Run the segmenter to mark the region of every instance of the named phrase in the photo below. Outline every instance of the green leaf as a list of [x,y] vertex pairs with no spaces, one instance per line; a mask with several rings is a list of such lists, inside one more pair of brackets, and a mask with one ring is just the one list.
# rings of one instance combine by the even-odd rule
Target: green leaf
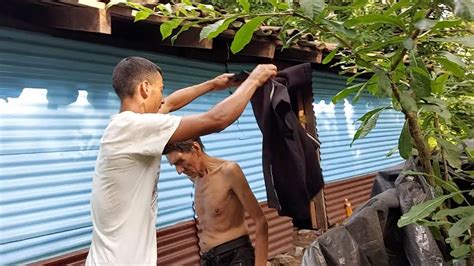
[[237,17],[230,17],[232,18],[223,19],[218,21],[203,28],[202,29],[200,33],[200,40],[202,40],[206,38],[211,39],[215,38],[216,37],[228,28],[231,23],[236,20]]
[[461,163],[458,152],[450,151],[448,151],[446,155],[446,160],[448,161],[449,165],[453,167],[453,168],[460,169],[461,167]]
[[424,18],[414,23],[415,27],[421,30],[428,30],[432,28],[436,25],[437,22],[434,20]]
[[322,64],[328,64],[333,58],[336,54],[338,50],[338,48],[336,48],[330,52],[324,59],[322,62]]
[[404,47],[408,50],[412,50],[415,46],[415,44],[412,38],[406,38],[404,42],[403,41]]
[[449,229],[448,233],[450,237],[458,237],[460,236],[469,229],[474,222],[474,215],[466,217],[465,217],[459,220]]
[[361,83],[357,84],[350,86],[339,92],[332,98],[332,103],[336,104],[338,102],[346,98],[351,94],[357,92],[361,87],[365,86],[366,83]]
[[440,196],[422,203],[411,207],[411,209],[400,218],[397,223],[398,227],[403,227],[410,224],[415,223],[419,220],[423,219],[428,216],[440,206],[445,200],[450,198],[454,196],[453,194],[446,195]]
[[444,239],[444,238],[441,233],[440,229],[437,227],[429,227],[430,230],[434,238],[437,240],[443,241]]
[[469,195],[472,197],[474,197],[474,189],[472,189],[471,191],[470,189]]
[[154,14],[144,10],[141,10],[135,13],[134,22],[140,21],[142,20],[146,20],[149,16]]
[[325,19],[323,19],[319,22],[325,25],[332,31],[333,31],[343,38],[350,40],[355,38],[356,34],[354,30],[347,29],[341,22],[333,21]]
[[464,76],[464,70],[458,65],[452,62],[445,58],[436,57],[435,60],[442,65],[444,69],[452,73],[457,77],[459,78],[463,78]]
[[458,247],[457,247],[450,252],[450,255],[455,258],[461,258],[469,254],[471,250],[470,246],[466,244],[463,244]]
[[451,54],[453,53],[446,52],[442,52],[442,56],[443,55],[450,61],[460,66],[460,67],[465,68],[466,66],[464,62],[458,56]]
[[404,91],[400,91],[399,96],[400,94],[400,103],[403,109],[407,111],[414,112],[416,112],[418,109],[417,104],[415,100],[411,95]]
[[120,3],[125,3],[128,1],[126,0],[112,0],[110,1],[109,1],[105,7],[105,9],[108,9],[114,5],[116,5]]
[[202,4],[198,4],[197,8],[201,10],[211,11],[215,11],[214,7],[212,5]]
[[438,95],[440,95],[443,93],[446,82],[449,79],[450,75],[449,73],[444,73],[436,78],[434,82],[432,84],[432,92]]
[[167,21],[162,24],[161,23],[160,30],[162,37],[163,40],[170,36],[172,34],[173,30],[177,28],[181,23],[184,20],[182,19],[172,19],[174,20]]
[[231,45],[231,50],[233,54],[235,54],[242,50],[251,40],[254,32],[261,24],[267,17],[255,17],[243,25],[237,32],[234,37],[234,39]]
[[163,14],[168,15],[169,15],[173,13],[173,10],[170,4],[168,3],[166,4],[159,4],[156,6]]
[[359,72],[355,74],[347,79],[346,84],[351,84],[355,79],[356,78],[361,75],[368,73],[367,71],[361,71],[363,72]]
[[424,109],[424,110],[436,113],[441,117],[446,120],[448,121],[450,120],[452,115],[449,111],[445,106],[440,106],[436,104],[428,103],[422,103],[421,105],[420,103],[420,108]]
[[386,155],[386,157],[391,157],[393,154],[394,153],[397,151],[398,151],[398,146],[396,146],[392,148]]
[[350,6],[349,5],[350,9],[351,9],[355,10],[360,8],[367,4],[368,1],[366,0],[356,0],[354,1],[353,2]]
[[441,38],[431,39],[431,41],[450,42],[453,42],[461,44],[470,48],[474,48],[474,36],[472,35],[469,36],[457,37],[443,38]]
[[463,207],[459,207],[452,209],[444,209],[439,211],[434,214],[432,218],[436,220],[440,220],[443,219],[448,216],[455,217],[468,217],[474,215],[474,206],[461,206]]
[[404,159],[408,159],[412,154],[413,142],[409,132],[407,120],[405,122],[400,135],[398,144],[398,148],[400,156]]
[[323,11],[325,7],[325,3],[324,0],[300,0],[300,5],[303,11],[303,14],[308,17],[312,19],[317,15],[318,15]]
[[432,30],[439,29],[449,28],[458,26],[462,24],[462,20],[448,20],[444,21],[438,21],[434,26],[432,29]]
[[391,96],[392,95],[391,86],[391,82],[388,76],[385,72],[377,70],[375,72],[378,77],[378,91],[380,92],[382,91],[383,93],[384,91],[387,96]]
[[274,8],[278,9],[278,0],[268,0],[268,1]]
[[367,47],[360,49],[356,49],[356,52],[359,53],[366,53],[376,51],[389,45],[396,44],[398,44],[404,42],[407,38],[403,36],[395,36],[385,40],[381,40],[380,42],[376,42]]
[[278,8],[280,10],[288,10],[290,7],[288,3],[278,3],[277,9]]
[[[460,190],[458,186],[452,181],[451,180],[447,181],[437,176],[434,176],[435,178],[436,183],[442,187],[442,188],[451,193],[460,192]],[[462,194],[463,193],[456,194],[458,195],[453,196],[453,200],[457,203],[460,204],[462,204],[465,199],[467,203],[467,201]]]
[[238,1],[240,5],[246,13],[249,13],[250,9],[250,4],[248,0],[238,0]]
[[358,139],[363,138],[368,135],[368,134],[376,125],[376,123],[381,112],[385,110],[391,108],[389,107],[381,107],[370,111],[364,115],[360,118],[357,120],[362,122],[355,134],[351,143],[351,147],[354,142],[354,141]]
[[151,9],[145,6],[144,6],[141,4],[130,2],[126,2],[125,4],[129,7],[130,7],[139,11],[146,11],[150,13],[151,13],[155,12]]
[[399,18],[391,16],[378,14],[372,14],[370,15],[366,15],[360,16],[356,18],[347,20],[344,24],[345,26],[350,27],[356,26],[359,25],[368,25],[378,23],[386,24],[390,24],[398,26],[402,28],[404,28],[404,24]]
[[440,178],[441,178],[441,172],[439,162],[439,160],[435,158],[434,160],[433,158],[433,169],[435,176],[436,176]]
[[391,6],[391,7],[384,12],[385,15],[389,15],[396,11],[397,11],[403,8],[411,6],[412,4],[410,0],[402,0],[398,1],[392,5]]
[[197,22],[193,22],[193,23],[184,24],[180,29],[171,39],[172,46],[173,44],[174,46],[174,43],[179,35],[183,32],[186,31],[192,26],[197,24]]
[[417,222],[417,223],[424,226],[437,227],[441,226],[442,225],[449,224],[449,222],[447,221],[442,220],[440,221],[431,221],[424,219],[422,219]]
[[367,85],[367,81],[366,83],[363,83],[365,84],[361,87],[360,88],[357,92],[353,99],[352,98],[352,103],[354,103],[358,102],[359,99]]
[[429,76],[422,68],[418,67],[412,67],[412,66],[408,68],[408,69],[410,77],[410,86],[413,90],[415,93],[417,97],[423,97],[430,96],[431,92],[431,80]]
[[436,138],[437,142],[443,147],[447,150],[456,151],[458,151],[458,147],[454,144],[444,139],[437,137]]
[[369,92],[373,95],[378,95],[379,93],[379,88],[378,83],[379,85],[379,79],[378,75],[375,74],[368,80],[367,84],[367,88]]
[[446,154],[446,160],[448,161],[449,165],[455,168],[460,169],[461,165],[461,161],[459,155],[459,148],[455,145],[448,141],[438,137],[436,137],[436,139],[439,145],[445,149]]

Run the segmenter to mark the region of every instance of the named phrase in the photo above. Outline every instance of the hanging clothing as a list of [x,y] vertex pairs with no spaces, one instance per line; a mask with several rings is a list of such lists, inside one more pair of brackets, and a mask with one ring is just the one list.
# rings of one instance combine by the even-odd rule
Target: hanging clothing
[[300,64],[278,72],[277,77],[266,82],[263,87],[258,89],[251,100],[254,113],[259,127],[263,135],[263,169],[268,202],[269,206],[278,210],[279,214],[292,217],[294,225],[303,228],[311,228],[311,223],[309,205],[311,199],[323,188],[324,184],[319,160],[318,151],[320,144],[318,140],[307,133],[300,123],[292,106],[296,106],[295,101],[296,97],[290,97],[290,95],[295,96],[297,90],[312,89],[312,69],[310,64]]

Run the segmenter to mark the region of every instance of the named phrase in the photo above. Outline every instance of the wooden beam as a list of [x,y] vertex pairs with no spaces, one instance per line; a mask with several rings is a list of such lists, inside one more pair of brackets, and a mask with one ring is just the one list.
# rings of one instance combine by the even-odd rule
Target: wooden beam
[[272,59],[274,58],[276,48],[276,44],[272,42],[268,42],[252,41],[241,51],[236,55],[241,55],[258,57]]
[[45,2],[25,1],[11,2],[7,1],[2,8],[8,9],[8,15],[36,25],[45,27],[89,32],[105,34],[111,34],[111,24],[110,16],[105,9],[100,9],[92,7],[82,6],[68,5],[57,2]]
[[293,48],[288,48],[281,51],[281,48],[277,48],[276,52],[275,53],[275,59],[282,60],[292,61],[303,62],[317,63],[317,54],[316,50],[308,48],[303,48],[299,49]]
[[[326,205],[324,193],[324,187],[314,196],[310,203],[310,210],[312,219],[313,227],[321,229],[324,232],[328,230],[328,222],[326,209]],[[316,119],[313,107],[314,97],[311,86],[303,90],[302,95],[303,102],[303,106],[305,117],[306,129],[309,134],[315,138],[319,139],[317,134]],[[321,162],[320,153],[319,147],[316,152],[318,157],[318,161]]]

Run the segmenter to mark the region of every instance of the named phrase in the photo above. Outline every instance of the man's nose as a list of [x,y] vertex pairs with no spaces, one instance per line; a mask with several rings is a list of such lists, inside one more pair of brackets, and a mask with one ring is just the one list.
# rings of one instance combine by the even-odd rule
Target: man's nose
[[181,166],[176,166],[176,170],[178,174],[182,174],[184,170]]

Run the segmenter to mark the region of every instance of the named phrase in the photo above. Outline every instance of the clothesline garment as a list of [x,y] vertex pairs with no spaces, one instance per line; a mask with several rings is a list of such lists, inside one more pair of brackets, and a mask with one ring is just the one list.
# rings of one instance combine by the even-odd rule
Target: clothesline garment
[[254,113],[259,127],[263,135],[263,170],[268,202],[269,206],[278,210],[279,214],[292,217],[294,225],[303,228],[311,228],[311,223],[309,205],[311,199],[323,188],[324,184],[318,153],[320,145],[319,140],[309,135],[301,125],[292,107],[291,95],[296,95],[296,90],[312,89],[312,69],[310,64],[302,64],[290,67],[278,72],[276,78],[268,81],[260,88],[256,92],[251,100]]

